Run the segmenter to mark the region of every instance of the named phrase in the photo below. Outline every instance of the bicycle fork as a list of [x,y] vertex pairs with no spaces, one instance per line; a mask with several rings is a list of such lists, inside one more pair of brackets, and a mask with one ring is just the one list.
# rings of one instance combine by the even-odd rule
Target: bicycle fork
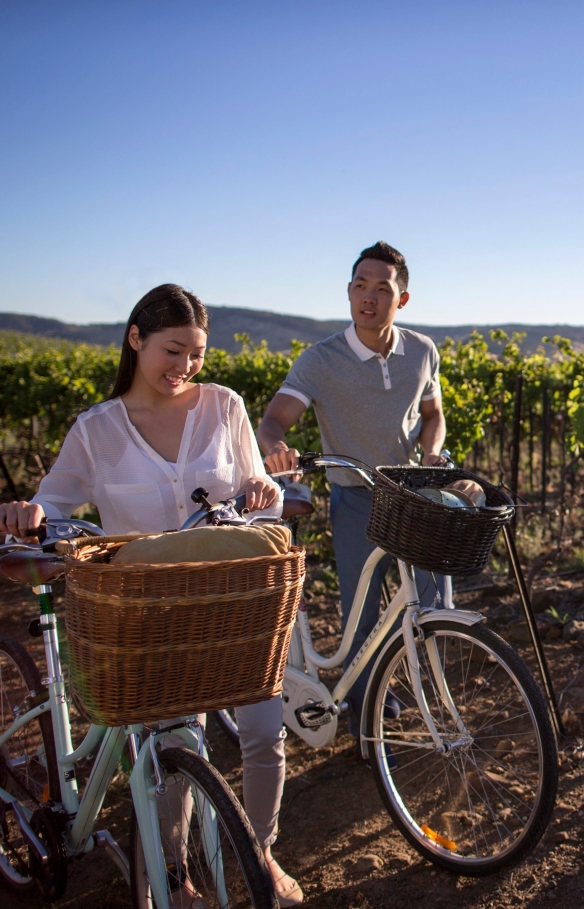
[[[459,745],[466,744],[468,740],[468,733],[453,700],[445,678],[436,640],[434,636],[426,638],[423,628],[418,622],[418,615],[420,606],[412,566],[401,561],[398,562],[402,582],[406,597],[406,607],[402,622],[402,630],[407,659],[411,686],[421,714],[430,734],[437,752],[443,753]],[[418,651],[416,644],[416,638],[426,649],[435,687],[444,706],[452,718],[461,739],[456,742],[447,742],[440,736],[429,708],[422,684]]]
[[[130,784],[152,896],[158,909],[169,909],[169,896],[166,865],[161,834],[157,800],[166,796],[167,789],[156,751],[156,737],[169,732],[170,728],[162,729],[157,733],[151,735],[138,751],[136,735],[144,728],[140,726],[126,726],[125,730],[130,739],[130,746],[134,765],[130,779]],[[229,900],[225,883],[218,825],[215,809],[207,801],[202,805],[200,793],[194,792],[196,812],[202,823],[202,840],[206,863],[213,877],[220,908],[227,909]],[[204,757],[205,756],[204,737],[198,723],[194,724],[197,728],[196,733],[192,724],[184,724],[172,728],[172,732],[184,740],[186,747]]]

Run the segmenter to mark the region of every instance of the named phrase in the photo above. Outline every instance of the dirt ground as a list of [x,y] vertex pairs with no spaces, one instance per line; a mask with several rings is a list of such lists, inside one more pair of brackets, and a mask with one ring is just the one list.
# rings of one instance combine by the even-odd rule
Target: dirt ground
[[[275,854],[289,872],[296,876],[304,889],[306,909],[333,907],[340,909],[404,909],[414,903],[470,909],[518,906],[537,908],[554,901],[563,909],[580,909],[584,904],[584,848],[582,832],[584,817],[584,736],[578,722],[584,723],[584,646],[584,631],[578,637],[578,626],[562,627],[584,610],[584,573],[549,578],[537,584],[534,600],[557,693],[572,735],[562,739],[560,788],[554,818],[543,840],[526,862],[511,871],[482,878],[455,877],[432,866],[411,849],[393,827],[381,803],[370,772],[361,759],[343,721],[334,745],[315,752],[292,734],[287,739],[287,777]],[[98,851],[70,864],[68,891],[56,905],[68,909],[116,909],[130,906],[130,895],[124,881],[102,852]],[[473,579],[474,588],[454,586],[458,606],[483,610],[489,624],[515,645],[535,671],[514,586],[501,580]],[[18,639],[42,662],[42,647],[25,632],[30,618],[35,614],[35,599],[26,588],[6,582],[0,586],[0,632]],[[127,773],[120,770],[109,792],[97,827],[108,829],[124,849],[127,844],[131,806]],[[339,639],[336,597],[317,579],[308,609],[319,648],[332,651]],[[241,766],[238,748],[232,744],[211,717],[208,724],[211,758],[240,797],[241,793]],[[17,901],[0,882],[0,903],[3,909],[46,906],[35,893]],[[83,735],[83,723],[76,721],[75,741]],[[56,592],[61,609],[62,590]]]

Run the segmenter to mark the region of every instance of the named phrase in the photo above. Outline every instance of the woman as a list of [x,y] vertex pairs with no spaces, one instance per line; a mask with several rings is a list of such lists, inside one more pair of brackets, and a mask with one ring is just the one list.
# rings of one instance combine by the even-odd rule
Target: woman
[[[136,304],[126,327],[116,382],[110,399],[80,415],[65,440],[59,456],[31,502],[15,502],[0,506],[0,532],[23,537],[43,519],[69,517],[74,510],[88,501],[98,508],[105,533],[154,532],[178,529],[196,508],[189,496],[196,487],[205,486],[212,502],[245,492],[247,508],[278,516],[281,512],[281,497],[277,486],[267,477],[243,402],[235,392],[219,385],[190,382],[203,368],[209,325],[207,311],[197,297],[174,284],[165,284],[150,291]],[[265,855],[281,907],[292,907],[302,902],[302,892],[296,882],[283,871],[270,852],[276,837],[285,766],[281,697],[237,710],[243,759],[244,804]]]

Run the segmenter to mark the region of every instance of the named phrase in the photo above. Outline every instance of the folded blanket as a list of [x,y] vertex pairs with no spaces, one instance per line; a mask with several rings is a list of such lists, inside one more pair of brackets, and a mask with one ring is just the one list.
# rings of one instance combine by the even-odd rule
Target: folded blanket
[[136,564],[160,564],[211,561],[218,561],[284,554],[290,551],[291,541],[291,530],[283,525],[271,524],[264,525],[203,527],[172,533],[165,533],[130,542],[121,547],[111,561],[117,565]]

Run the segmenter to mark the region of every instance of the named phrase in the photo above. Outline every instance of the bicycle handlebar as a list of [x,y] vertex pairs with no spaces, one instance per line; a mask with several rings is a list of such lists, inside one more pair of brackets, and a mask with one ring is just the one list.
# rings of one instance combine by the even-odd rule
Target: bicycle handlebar
[[[0,544],[0,554],[12,551],[49,552],[54,551],[56,543],[60,541],[74,539],[85,536],[90,537],[101,537],[106,536],[105,531],[99,526],[87,521],[79,519],[59,519],[45,518],[39,527],[28,529],[27,538],[37,537],[39,543],[25,542],[19,538],[12,537],[12,541]],[[246,495],[244,493],[213,505],[208,504],[208,509],[204,506],[198,511],[194,513],[180,529],[185,529],[201,522],[203,518],[209,517],[209,524],[219,514],[220,522],[226,523],[231,519],[239,519],[246,506]]]
[[359,474],[366,484],[371,487],[375,485],[371,475],[373,472],[372,468],[362,462],[355,463],[356,459],[348,459],[343,456],[331,455],[324,455],[313,452],[307,452],[299,456],[297,469],[293,470],[276,472],[269,475],[273,478],[292,476],[301,476],[308,473],[331,468],[339,468],[352,470]]
[[[297,469],[273,473],[269,475],[274,478],[288,476],[301,476],[306,473],[333,468],[347,469],[358,473],[368,486],[372,487],[376,484],[373,479],[373,468],[357,459],[340,455],[324,454],[313,452],[306,452],[299,456]],[[454,466],[449,450],[443,449],[440,454],[440,463],[434,466],[441,468]],[[415,469],[415,465],[395,465],[395,469],[401,469],[405,472],[409,470]]]
[[234,507],[234,510],[240,515],[246,507],[246,493],[241,494],[226,501]]
[[29,529],[27,537],[35,537],[40,541],[36,543],[27,543],[13,537],[13,541],[0,544],[0,553],[19,550],[24,551],[33,551],[51,552],[55,550],[56,543],[62,540],[72,539],[82,536],[92,537],[97,536],[105,536],[105,531],[100,527],[90,522],[79,519],[59,519],[45,518],[39,527]]

